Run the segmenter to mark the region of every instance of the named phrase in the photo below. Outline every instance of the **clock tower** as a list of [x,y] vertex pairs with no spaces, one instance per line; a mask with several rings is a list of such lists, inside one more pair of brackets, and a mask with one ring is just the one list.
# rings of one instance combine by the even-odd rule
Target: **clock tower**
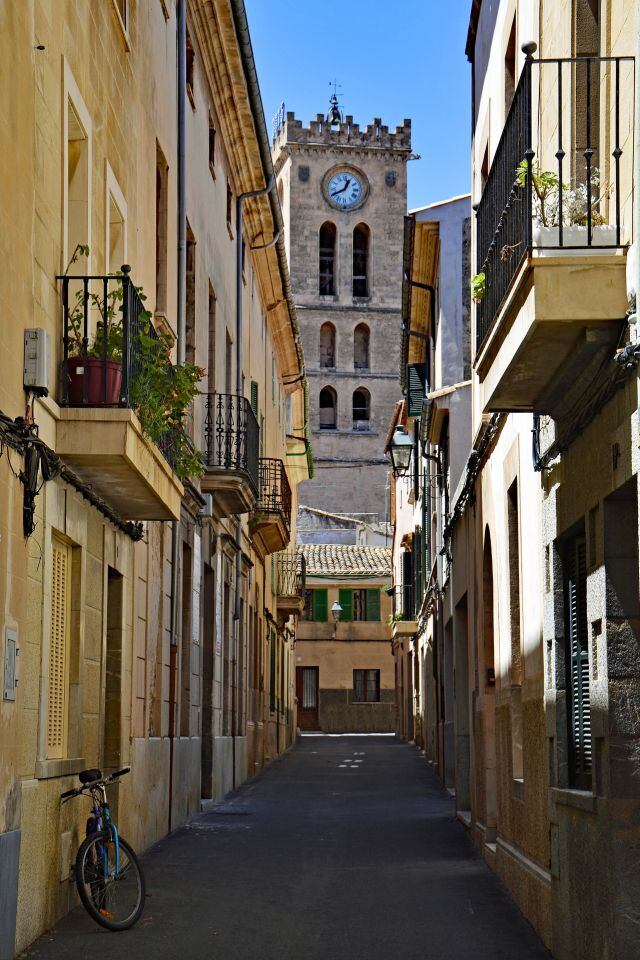
[[403,231],[406,208],[406,164],[411,152],[411,122],[406,120],[392,131],[377,118],[362,130],[350,115],[343,118],[333,97],[329,117],[319,114],[307,127],[290,112],[284,114],[274,136],[273,153],[284,220],[291,281],[300,325],[309,385],[309,411],[315,469],[314,478],[299,487],[300,504],[328,514],[354,516],[375,524],[388,521],[387,463],[383,453],[386,433],[398,394],[401,311]]

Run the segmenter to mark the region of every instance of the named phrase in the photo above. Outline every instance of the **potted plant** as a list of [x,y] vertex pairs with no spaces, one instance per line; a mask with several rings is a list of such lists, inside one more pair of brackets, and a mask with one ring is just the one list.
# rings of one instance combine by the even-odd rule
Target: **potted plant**
[[[69,341],[66,369],[68,398],[71,403],[80,405],[85,402],[84,394],[85,380],[87,388],[86,403],[91,406],[119,405],[122,379],[123,345],[123,323],[122,308],[123,294],[122,273],[114,274],[115,282],[108,286],[106,295],[102,297],[89,289],[87,293],[87,310],[94,311],[97,318],[95,333],[84,356],[84,325],[85,305],[83,288],[75,291],[73,306],[69,309],[67,333]],[[66,271],[79,257],[89,255],[89,246],[79,244],[74,251]]]
[[[532,208],[534,223],[532,238],[533,246],[537,248],[540,256],[555,256],[570,255],[578,248],[588,248],[592,254],[606,255],[611,247],[615,246],[616,228],[606,222],[606,218],[600,211],[601,204],[609,196],[609,187],[600,185],[600,176],[597,167],[592,171],[590,184],[580,183],[574,186],[562,182],[562,193],[560,179],[554,172],[542,170],[537,164],[532,171],[531,180],[533,189]],[[523,160],[518,167],[516,181],[518,186],[525,187],[527,182],[528,160]],[[588,217],[589,199],[591,206],[591,247],[588,238]],[[562,195],[562,247],[560,237],[560,201]]]

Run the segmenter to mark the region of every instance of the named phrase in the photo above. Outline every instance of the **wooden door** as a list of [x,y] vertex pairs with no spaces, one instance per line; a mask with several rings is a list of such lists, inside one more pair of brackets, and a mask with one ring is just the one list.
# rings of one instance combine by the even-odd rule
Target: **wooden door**
[[319,730],[319,667],[296,667],[296,687],[297,705],[298,727],[302,730]]

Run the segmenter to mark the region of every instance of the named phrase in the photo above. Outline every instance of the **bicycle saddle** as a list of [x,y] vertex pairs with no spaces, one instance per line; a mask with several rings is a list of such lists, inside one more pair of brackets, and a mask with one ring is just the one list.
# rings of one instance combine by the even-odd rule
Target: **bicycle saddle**
[[81,783],[84,784],[97,780],[101,779],[102,775],[101,771],[95,768],[81,771],[78,775]]

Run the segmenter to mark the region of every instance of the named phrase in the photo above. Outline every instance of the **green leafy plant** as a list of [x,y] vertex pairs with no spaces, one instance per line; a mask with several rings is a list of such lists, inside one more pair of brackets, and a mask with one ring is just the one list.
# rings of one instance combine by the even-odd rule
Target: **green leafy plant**
[[[532,166],[531,179],[533,190],[533,216],[542,227],[558,227],[560,220],[560,188],[562,184],[562,223],[567,226],[588,226],[589,201],[591,206],[591,226],[603,225],[607,222],[606,217],[599,211],[600,203],[608,197],[610,189],[607,184],[601,185],[599,170],[595,167],[591,172],[591,181],[589,186],[584,182],[573,185],[561,182],[559,176],[552,171],[542,170],[538,163]],[[523,159],[516,170],[516,184],[520,187],[526,187],[529,161]]]
[[139,369],[132,380],[130,397],[141,423],[143,433],[169,455],[174,470],[180,479],[203,475],[204,463],[202,454],[195,449],[187,431],[188,416],[198,391],[198,383],[204,374],[203,369],[191,363],[172,365],[171,360],[171,338],[153,333],[146,311],[138,343]]
[[486,276],[484,272],[480,272],[471,279],[471,293],[473,301],[478,304],[483,300],[486,292]]
[[[122,281],[123,273],[120,271],[113,275],[118,281],[108,286],[106,295],[102,296],[89,289],[87,293],[87,309],[96,311],[98,317],[95,334],[92,342],[88,345],[87,354],[91,357],[104,358],[122,364],[123,354],[123,330],[122,303],[124,294]],[[77,289],[74,295],[73,304],[68,313],[69,356],[82,356],[84,336],[85,295],[84,289]],[[91,250],[87,244],[77,244],[65,271],[66,276],[70,267],[82,256],[88,256]],[[144,295],[139,291],[140,296],[144,300]]]

